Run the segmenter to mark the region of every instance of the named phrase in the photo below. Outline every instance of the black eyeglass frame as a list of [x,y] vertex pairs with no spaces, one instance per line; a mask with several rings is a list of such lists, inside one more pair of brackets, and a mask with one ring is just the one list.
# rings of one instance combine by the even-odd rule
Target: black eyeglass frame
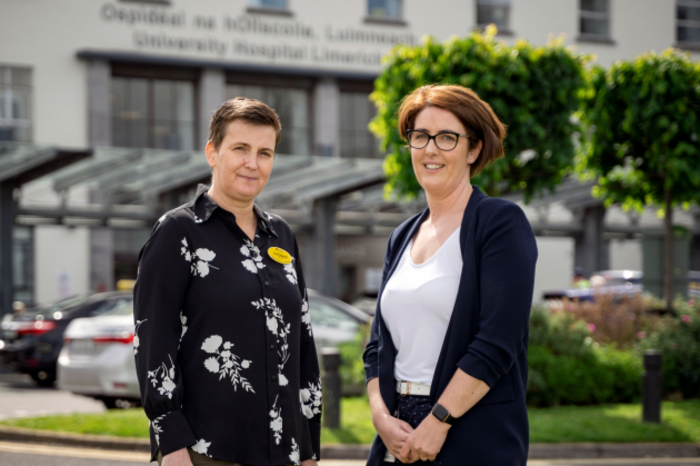
[[[425,131],[421,130],[410,129],[406,130],[407,141],[408,145],[413,148],[417,149],[421,149],[425,148],[429,144],[430,140],[433,140],[437,148],[444,151],[449,151],[454,150],[457,146],[459,142],[459,137],[471,138],[472,136],[451,131],[441,131],[432,136]],[[455,144],[452,148],[448,149],[444,149],[438,144],[437,137],[444,134],[448,134],[452,135],[457,136]],[[418,147],[412,145],[410,141],[412,133],[419,133],[424,134],[428,138],[426,143],[424,146]]]

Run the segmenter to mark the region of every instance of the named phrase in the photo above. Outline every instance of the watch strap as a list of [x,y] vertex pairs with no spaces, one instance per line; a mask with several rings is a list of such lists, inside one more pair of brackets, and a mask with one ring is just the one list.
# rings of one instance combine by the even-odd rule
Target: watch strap
[[431,412],[440,422],[445,423],[452,425],[456,422],[457,418],[453,417],[449,411],[443,406],[439,403],[436,403],[433,407]]

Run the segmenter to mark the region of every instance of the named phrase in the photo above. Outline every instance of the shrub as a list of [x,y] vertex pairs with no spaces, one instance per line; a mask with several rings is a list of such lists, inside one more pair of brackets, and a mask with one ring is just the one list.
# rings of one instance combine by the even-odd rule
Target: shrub
[[573,404],[578,405],[634,401],[639,395],[643,370],[640,357],[634,350],[619,350],[612,346],[601,346],[591,338],[587,325],[568,312],[551,313],[543,308],[536,307],[532,310],[530,322],[530,341],[528,355],[529,376],[527,391],[528,404],[535,406],[549,406],[563,404]]
[[362,355],[369,336],[369,326],[362,326],[356,335],[354,341],[341,343],[339,347],[341,355],[341,365],[339,370],[342,384],[345,387],[363,387],[365,382],[365,373]]
[[593,339],[600,343],[614,344],[620,347],[630,347],[635,345],[638,333],[653,325],[654,317],[647,313],[649,306],[646,299],[640,294],[632,296],[617,296],[611,293],[596,295],[595,302],[564,301],[562,308],[587,324]]
[[700,397],[700,303],[696,300],[685,301],[681,299],[677,299],[674,304],[674,310],[672,314],[661,319],[655,327],[645,334],[640,334],[639,350],[653,349],[661,351],[663,355],[662,369],[664,394],[668,396],[690,398]]

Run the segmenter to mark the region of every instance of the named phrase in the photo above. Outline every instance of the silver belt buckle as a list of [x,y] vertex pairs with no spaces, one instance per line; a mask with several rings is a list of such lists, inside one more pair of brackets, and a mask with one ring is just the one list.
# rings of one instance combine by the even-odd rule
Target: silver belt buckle
[[[401,381],[400,384],[400,390],[399,392],[402,397],[409,396],[411,393],[411,382],[405,382]],[[405,385],[405,392],[404,389],[404,383]]]

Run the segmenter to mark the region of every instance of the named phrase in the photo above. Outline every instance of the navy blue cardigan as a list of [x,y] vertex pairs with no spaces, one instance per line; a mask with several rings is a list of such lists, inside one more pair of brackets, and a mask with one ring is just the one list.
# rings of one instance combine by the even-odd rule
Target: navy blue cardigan
[[[463,266],[457,297],[431,385],[430,402],[435,404],[458,368],[490,386],[490,391],[451,428],[435,464],[450,465],[502,466],[526,465],[529,441],[529,430],[525,398],[527,366],[528,325],[533,292],[537,247],[531,227],[522,210],[512,202],[487,196],[475,186],[462,220],[460,238]],[[394,368],[396,349],[382,317],[380,302],[383,289],[407,246],[428,214],[428,209],[401,224],[390,236],[385,259],[382,281],[370,338],[364,356],[367,381],[378,376],[381,395],[389,411],[393,413],[396,403]],[[386,449],[380,438],[376,436],[367,462],[368,466],[382,465]]]

